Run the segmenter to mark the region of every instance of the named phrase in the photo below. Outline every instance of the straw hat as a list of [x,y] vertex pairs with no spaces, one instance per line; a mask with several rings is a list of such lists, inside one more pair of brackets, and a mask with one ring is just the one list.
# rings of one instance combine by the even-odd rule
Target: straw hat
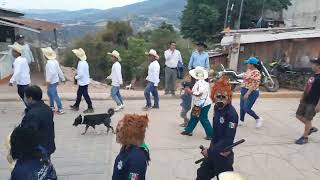
[[155,57],[157,61],[158,59],[159,61],[159,56],[155,50],[154,49],[150,49],[150,51],[145,53],[147,55],[151,55]]
[[218,176],[220,180],[244,180],[244,179],[240,174],[233,172],[224,172],[220,174],[218,175],[220,176]]
[[48,48],[41,48],[42,51],[45,57],[49,60],[57,59],[56,58],[57,56],[55,52],[51,47],[46,47]]
[[23,46],[22,46],[16,42],[14,44],[10,45],[7,46],[10,48],[11,48],[21,54],[22,54],[23,50]]
[[72,51],[79,59],[85,61],[83,60],[87,60],[87,57],[85,51],[81,48],[77,49],[73,49]]
[[203,80],[208,78],[208,71],[206,70],[202,67],[199,66],[194,69],[189,71],[189,74],[195,79],[199,80]]
[[113,49],[112,53],[108,52],[107,54],[115,57],[119,60],[117,61],[121,61],[120,53],[118,51],[114,50]]

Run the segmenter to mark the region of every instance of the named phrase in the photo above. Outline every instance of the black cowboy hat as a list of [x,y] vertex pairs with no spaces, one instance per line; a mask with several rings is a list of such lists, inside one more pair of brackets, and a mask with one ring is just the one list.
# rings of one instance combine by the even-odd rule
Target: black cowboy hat
[[310,60],[311,63],[320,65],[320,58],[314,58]]
[[202,47],[207,48],[207,45],[203,42],[199,42],[195,45],[200,46],[204,46]]

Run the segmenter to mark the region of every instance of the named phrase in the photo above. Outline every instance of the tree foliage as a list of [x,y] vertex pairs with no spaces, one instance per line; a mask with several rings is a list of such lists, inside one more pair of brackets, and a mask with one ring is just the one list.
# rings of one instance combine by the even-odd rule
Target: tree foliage
[[[181,31],[182,35],[186,38],[190,38],[194,41],[210,41],[214,35],[218,33],[223,30],[225,19],[227,3],[227,0],[188,0],[188,3],[185,8],[182,15],[181,22]],[[264,10],[280,11],[287,8],[291,5],[290,0],[244,0],[243,11],[241,22],[241,28],[248,28],[253,18],[261,17],[263,9]],[[233,28],[239,16],[239,12],[241,0],[230,0],[230,8],[233,3],[234,5],[233,11],[228,13],[231,15],[231,28]]]

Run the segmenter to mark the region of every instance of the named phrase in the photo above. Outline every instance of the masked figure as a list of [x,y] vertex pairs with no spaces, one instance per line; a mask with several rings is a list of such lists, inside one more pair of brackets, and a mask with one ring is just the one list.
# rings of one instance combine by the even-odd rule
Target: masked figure
[[221,173],[227,171],[233,171],[234,154],[232,150],[225,150],[225,148],[233,144],[236,133],[237,126],[238,122],[238,115],[235,109],[231,104],[232,96],[232,91],[230,85],[226,79],[222,78],[212,87],[211,92],[211,98],[215,104],[214,109],[213,127],[214,131],[212,140],[209,148],[205,148],[201,153],[206,157],[197,172],[197,180],[209,180],[217,176]]

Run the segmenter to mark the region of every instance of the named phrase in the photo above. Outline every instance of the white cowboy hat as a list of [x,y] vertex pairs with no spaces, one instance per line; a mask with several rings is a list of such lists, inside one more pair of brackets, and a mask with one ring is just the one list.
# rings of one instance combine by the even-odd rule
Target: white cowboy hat
[[81,60],[87,60],[87,57],[85,51],[81,48],[77,49],[73,49],[72,52]]
[[48,48],[41,48],[42,51],[45,57],[49,60],[57,59],[56,58],[57,56],[55,52],[51,47],[46,47]]
[[218,175],[219,179],[220,180],[244,180],[244,179],[240,174],[233,172],[224,172]]
[[107,54],[115,57],[120,61],[121,61],[120,53],[118,51],[114,50],[113,49],[112,53],[108,52]]
[[189,71],[189,74],[195,79],[199,80],[203,80],[208,78],[208,71],[202,67],[199,66],[194,69]]
[[150,49],[150,51],[145,53],[147,55],[151,55],[155,57],[157,61],[158,59],[159,61],[159,56],[155,50],[154,49]]
[[11,48],[16,51],[20,53],[20,55],[23,51],[23,45],[22,47],[19,43],[15,42],[14,44],[10,45],[7,46],[10,48]]

